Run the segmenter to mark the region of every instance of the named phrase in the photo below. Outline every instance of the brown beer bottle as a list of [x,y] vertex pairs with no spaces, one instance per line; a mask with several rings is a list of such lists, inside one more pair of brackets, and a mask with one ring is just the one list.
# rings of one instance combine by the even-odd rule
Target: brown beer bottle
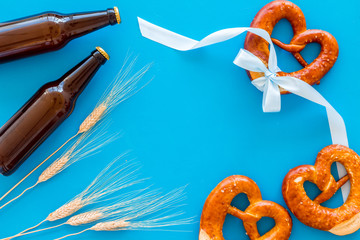
[[27,103],[7,122],[0,129],[0,172],[4,175],[9,175],[44,141],[73,111],[77,98],[98,70],[109,58],[106,52],[102,49],[98,47],[92,54],[77,65],[58,80],[43,85]]
[[101,11],[66,15],[55,13],[46,13],[39,15],[0,24],[0,62],[4,62],[41,53],[57,50],[63,47],[71,40],[89,33],[109,25],[114,25],[121,22],[118,7],[114,7],[114,9],[109,9],[105,11]]

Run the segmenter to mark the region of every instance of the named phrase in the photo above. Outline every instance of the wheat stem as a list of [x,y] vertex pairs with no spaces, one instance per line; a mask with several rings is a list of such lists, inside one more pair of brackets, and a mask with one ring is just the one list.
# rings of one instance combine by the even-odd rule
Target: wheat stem
[[69,234],[60,238],[55,239],[55,240],[59,240],[72,236],[78,235],[90,230],[91,229],[86,229],[77,233]]
[[43,223],[47,221],[48,220],[44,220],[42,221],[36,225],[27,229],[26,229],[19,233],[13,236],[2,239],[0,239],[1,240],[8,240],[21,236],[26,232],[33,229],[38,227],[39,226]]
[[73,139],[79,134],[77,133],[72,137],[70,138],[62,145],[50,155],[42,162],[30,172],[23,178],[14,186],[6,193],[0,198],[0,202],[1,201],[15,189],[34,172],[41,166],[46,162],[54,155],[60,150],[69,142]]
[[17,236],[23,236],[35,233],[44,231],[52,229],[65,225],[67,223],[63,223],[55,226],[50,227],[37,230],[33,231],[20,233],[15,236],[19,237]]
[[16,197],[6,203],[0,207],[0,210],[6,206],[19,198],[28,191],[32,189],[38,185],[38,183],[36,183],[32,186],[27,188],[20,194]]

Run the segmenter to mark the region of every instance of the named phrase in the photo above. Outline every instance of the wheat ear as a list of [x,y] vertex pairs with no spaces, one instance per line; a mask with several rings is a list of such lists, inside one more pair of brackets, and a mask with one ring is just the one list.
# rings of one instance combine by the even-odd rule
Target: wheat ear
[[101,104],[95,108],[91,113],[82,123],[79,128],[78,133],[79,134],[89,131],[92,128],[100,121],[107,108],[108,107],[104,104]]
[[88,133],[82,135],[74,145],[66,152],[62,155],[46,169],[43,172],[39,177],[37,183],[42,183],[52,178],[64,170],[71,165],[79,161],[95,154],[99,151],[99,149],[110,143],[118,138],[118,134],[108,135],[102,128],[96,131],[92,137],[94,131],[91,131],[89,135]]

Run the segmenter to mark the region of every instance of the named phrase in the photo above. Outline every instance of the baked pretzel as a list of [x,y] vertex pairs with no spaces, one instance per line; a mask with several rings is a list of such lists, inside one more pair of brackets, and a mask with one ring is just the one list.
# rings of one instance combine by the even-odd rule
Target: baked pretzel
[[[320,79],[330,70],[336,61],[338,56],[338,45],[336,39],[328,32],[320,30],[306,30],[306,23],[304,15],[300,8],[291,2],[283,0],[276,0],[264,6],[257,14],[251,24],[251,27],[264,29],[271,35],[274,28],[278,21],[284,18],[288,20],[292,26],[294,35],[290,43],[291,44],[285,44],[276,39],[272,39],[273,43],[285,50],[291,52],[298,61],[304,68],[298,71],[289,73],[283,72],[278,72],[277,76],[289,76],[301,79],[311,85],[316,83],[320,84]],[[244,48],[251,52],[262,60],[267,65],[269,54],[268,43],[262,38],[249,32],[245,40]],[[304,49],[307,43],[318,42],[321,46],[320,54],[309,64],[304,60],[300,53]],[[263,73],[253,72],[248,71],[248,74],[251,80],[264,76]],[[281,89],[281,94],[289,93],[282,89]]]
[[[200,223],[200,229],[199,240],[224,240],[222,230],[226,215],[230,214],[242,220],[247,234],[251,240],[286,240],[290,237],[292,226],[292,221],[288,212],[282,206],[270,201],[263,201],[258,187],[254,181],[247,177],[238,175],[234,175],[225,179],[217,185],[217,187],[211,192],[206,201],[203,210]],[[269,217],[275,219],[275,226],[269,231],[262,236],[261,237],[257,229],[257,222],[263,217]],[[239,193],[243,193],[247,194],[250,204],[244,212],[230,205],[232,201]]]
[[[360,157],[352,150],[347,147],[339,145],[330,145],[321,150],[318,155],[314,166],[310,165],[302,165],[291,170],[286,176],[283,182],[282,191],[286,204],[296,217],[304,224],[314,228],[330,232],[337,235],[345,235],[350,234],[356,231],[360,228]],[[337,208],[333,209],[321,206],[320,204],[332,197],[336,190],[345,183],[349,178],[351,185],[350,194],[344,204]],[[316,200],[311,200],[307,195],[304,189],[303,185],[305,181],[309,181],[315,184],[323,192]],[[343,164],[348,174],[337,182],[331,174],[331,166],[334,161]]]

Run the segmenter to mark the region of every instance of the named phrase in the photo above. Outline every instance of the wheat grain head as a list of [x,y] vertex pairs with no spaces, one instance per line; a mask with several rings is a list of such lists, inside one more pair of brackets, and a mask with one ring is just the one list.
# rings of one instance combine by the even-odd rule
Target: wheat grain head
[[145,66],[141,69],[132,75],[131,74],[135,64],[136,58],[129,62],[127,57],[121,69],[116,76],[113,81],[109,86],[102,96],[94,109],[87,117],[82,123],[79,128],[78,134],[80,134],[88,131],[92,128],[98,123],[110,112],[119,104],[124,101],[131,97],[138,92],[147,85],[150,81],[143,84],[140,83],[142,79],[147,72],[150,68],[151,64]]
[[45,169],[39,177],[38,179],[38,183],[41,183],[46,181],[53,177],[62,170],[65,165],[69,160],[69,156],[68,155],[64,155],[66,156],[63,156],[50,165],[49,167]]
[[103,218],[104,218],[104,214],[100,211],[98,210],[95,210],[91,211],[79,214],[74,216],[67,220],[66,224],[73,226],[77,226],[81,225],[86,224],[97,221]]
[[48,221],[54,221],[62,219],[71,215],[79,210],[83,207],[84,207],[84,204],[82,199],[78,197],[71,201],[65,204],[50,214],[48,216],[46,219]]
[[118,231],[124,229],[129,226],[129,223],[125,221],[121,220],[115,220],[117,221],[102,222],[97,224],[90,228],[90,230],[97,231]]
[[95,126],[97,122],[99,122],[102,118],[108,106],[104,103],[100,103],[102,104],[98,105],[82,123],[79,128],[78,134],[83,133],[88,131]]
[[133,164],[127,164],[129,163],[122,164],[112,170],[111,168],[114,164],[123,159],[124,155],[123,155],[117,158],[108,165],[95,179],[86,189],[79,194],[71,201],[61,207],[49,215],[45,220],[51,221],[55,221],[69,216],[86,206],[104,200],[105,197],[124,188],[131,186],[143,180],[135,180],[135,176],[133,176],[135,172],[133,169]]
[[71,165],[98,152],[100,148],[108,144],[118,138],[118,134],[109,135],[105,130],[105,126],[101,128],[95,128],[85,134],[81,135],[75,143],[64,153],[55,161],[47,168],[45,169],[38,179],[37,184],[47,181],[52,178]]

